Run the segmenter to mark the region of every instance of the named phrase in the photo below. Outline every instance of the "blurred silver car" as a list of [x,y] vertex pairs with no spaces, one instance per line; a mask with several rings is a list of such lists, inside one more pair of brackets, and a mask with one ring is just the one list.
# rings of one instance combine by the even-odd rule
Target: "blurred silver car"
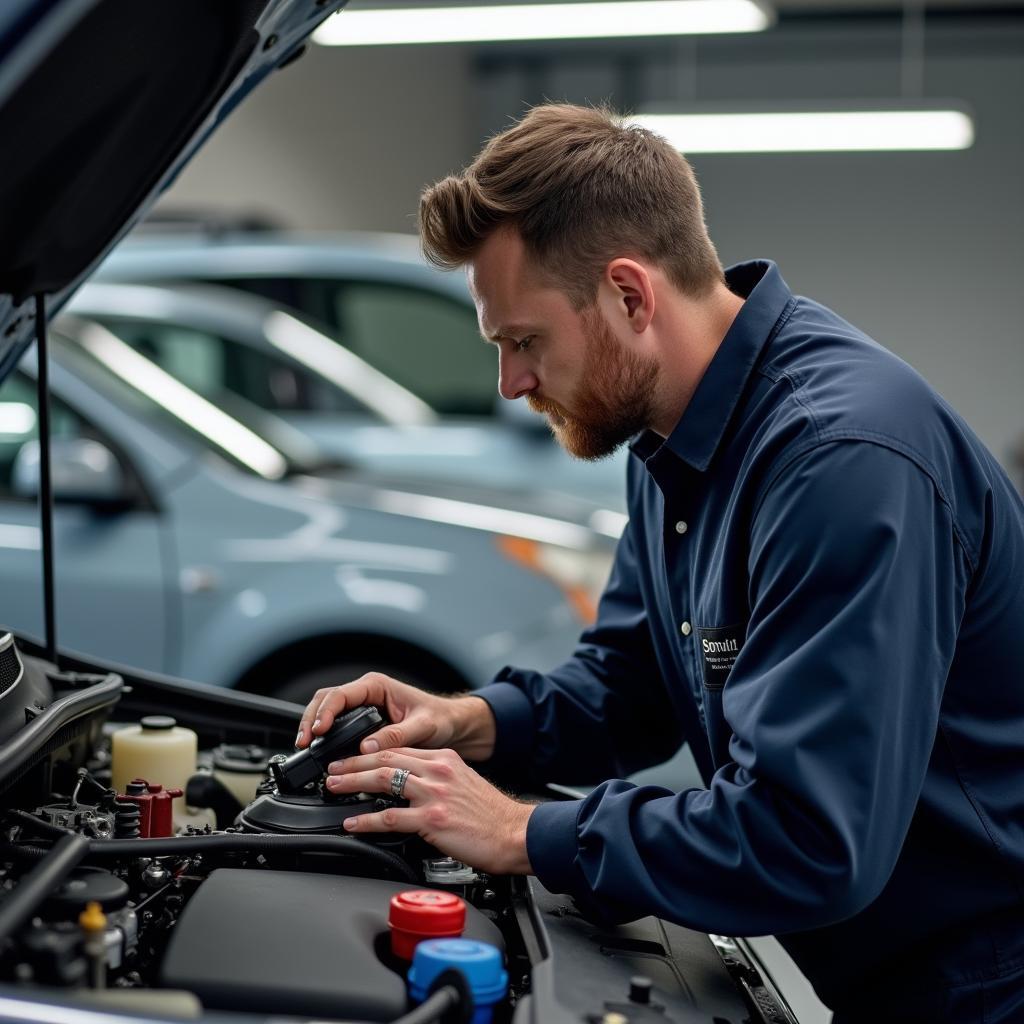
[[294,309],[324,325],[338,343],[405,388],[440,415],[471,418],[502,430],[506,447],[523,449],[510,462],[508,480],[517,481],[517,466],[535,463],[546,485],[560,473],[565,473],[564,489],[594,497],[622,512],[625,508],[625,451],[600,462],[579,463],[564,454],[551,436],[544,418],[530,411],[523,400],[505,401],[497,395],[497,369],[493,347],[483,344],[464,274],[443,272],[423,262],[415,237],[396,234],[350,232],[313,235],[265,231],[213,233],[194,230],[129,235],[97,269],[92,280],[132,282],[207,282],[262,296],[280,307]]
[[[522,495],[515,510],[490,503],[481,491],[472,502],[441,488],[430,491],[298,460],[263,426],[243,423],[170,376],[99,325],[63,320],[63,331],[76,337],[54,344],[52,377],[59,635],[68,648],[128,665],[299,700],[323,683],[352,677],[371,667],[441,690],[485,683],[508,660],[549,668],[570,652],[611,562],[611,542],[586,525],[587,505],[575,520],[546,514]],[[0,621],[22,632],[41,634],[34,390],[31,361],[0,389]]]
[[522,423],[503,418],[442,416],[418,396],[331,338],[328,328],[262,297],[211,285],[137,285],[88,282],[67,306],[72,313],[100,323],[181,381],[214,402],[235,395],[277,415],[329,453],[357,465],[416,476],[454,480],[514,491],[539,489],[588,498],[615,514],[598,516],[597,527],[617,537],[624,522],[625,451],[600,466],[574,459],[550,438],[544,419],[532,416]]

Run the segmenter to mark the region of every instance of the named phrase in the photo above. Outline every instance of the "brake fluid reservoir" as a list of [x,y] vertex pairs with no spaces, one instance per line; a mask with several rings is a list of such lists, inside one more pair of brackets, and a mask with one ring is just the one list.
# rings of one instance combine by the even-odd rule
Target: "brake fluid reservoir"
[[[166,789],[179,788],[185,790],[189,777],[196,772],[197,752],[197,734],[192,730],[177,726],[175,719],[168,716],[147,716],[142,719],[139,725],[126,727],[113,733],[111,751],[112,786],[120,793],[124,793],[129,782],[137,778],[161,785]],[[175,825],[179,827],[190,821],[181,800],[177,801],[174,810]]]

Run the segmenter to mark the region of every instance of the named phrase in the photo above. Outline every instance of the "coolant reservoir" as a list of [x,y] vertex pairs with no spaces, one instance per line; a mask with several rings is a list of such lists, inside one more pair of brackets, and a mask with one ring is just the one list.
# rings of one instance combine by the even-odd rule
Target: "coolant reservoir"
[[213,775],[235,798],[242,807],[246,807],[256,799],[258,786],[266,776],[270,752],[260,746],[241,744],[223,744],[213,750]]
[[[178,788],[185,790],[190,776],[196,772],[197,752],[197,734],[192,730],[177,726],[175,719],[168,716],[146,716],[135,726],[130,726],[113,733],[111,751],[112,786],[120,793],[124,793],[128,783],[137,778],[161,785],[166,789]],[[174,806],[174,819],[176,828],[195,822],[186,812],[183,800],[176,800]]]

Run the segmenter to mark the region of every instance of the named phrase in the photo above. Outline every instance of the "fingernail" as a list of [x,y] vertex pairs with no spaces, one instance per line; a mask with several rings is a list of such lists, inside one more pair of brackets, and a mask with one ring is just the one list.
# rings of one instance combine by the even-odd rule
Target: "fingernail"
[[295,746],[298,747],[298,746],[302,740],[303,736],[303,731],[301,727],[298,731],[295,742]]
[[376,740],[369,739],[364,742],[363,747],[364,752],[369,753],[373,753],[379,751],[379,744]]
[[327,788],[332,790],[336,788],[337,780],[329,777],[325,780],[325,785]]
[[342,769],[342,765],[344,764],[344,760],[339,760],[329,764],[328,769],[328,773],[339,773]]
[[321,723],[321,721],[318,717],[314,722],[312,727],[313,731],[316,731],[319,727]]
[[343,825],[345,829],[351,830],[355,828],[357,820],[355,817],[344,819]]

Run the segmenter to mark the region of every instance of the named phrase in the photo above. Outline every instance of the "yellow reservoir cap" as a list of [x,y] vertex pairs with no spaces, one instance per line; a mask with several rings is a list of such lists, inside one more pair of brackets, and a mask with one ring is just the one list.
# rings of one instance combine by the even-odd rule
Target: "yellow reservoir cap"
[[105,931],[107,924],[107,920],[100,903],[95,901],[89,901],[79,916],[78,922],[83,931],[89,934]]

